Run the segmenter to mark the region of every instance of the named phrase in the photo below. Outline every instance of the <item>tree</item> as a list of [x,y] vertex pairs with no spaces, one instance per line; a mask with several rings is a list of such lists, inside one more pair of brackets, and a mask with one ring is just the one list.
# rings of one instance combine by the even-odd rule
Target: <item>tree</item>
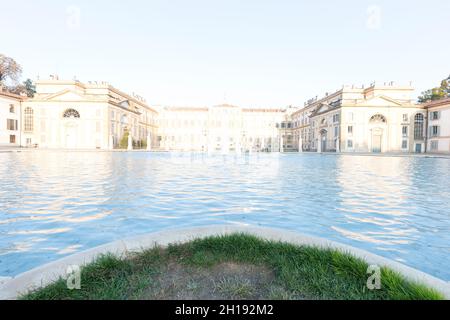
[[8,87],[8,91],[15,94],[20,95],[24,94],[25,95],[30,98],[34,97],[35,92],[36,94],[35,86],[32,81],[31,79],[28,79],[21,84],[20,84],[13,86]]
[[23,86],[25,87],[25,92],[27,96],[28,97],[32,98],[36,92],[36,88],[32,80],[28,78],[27,80],[23,82]]
[[0,85],[6,85],[8,81],[8,80],[15,84],[16,84],[19,79],[20,79],[22,72],[22,67],[12,58],[6,56],[2,54],[0,54]]
[[423,92],[421,96],[419,96],[418,100],[420,103],[424,103],[445,98],[450,97],[450,75],[448,78],[441,81],[441,83],[440,87],[436,87]]
[[124,134],[122,138],[119,143],[119,148],[124,149],[126,149],[128,146],[128,142],[129,132],[130,131],[126,130],[125,129]]

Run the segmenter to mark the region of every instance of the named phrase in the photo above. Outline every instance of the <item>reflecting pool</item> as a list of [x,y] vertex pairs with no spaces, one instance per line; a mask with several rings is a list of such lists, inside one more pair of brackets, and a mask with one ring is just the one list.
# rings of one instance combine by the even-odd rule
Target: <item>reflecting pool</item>
[[17,153],[0,153],[0,276],[12,276],[64,256],[119,239],[165,229],[220,224],[255,225],[282,228],[349,244],[398,261],[448,281],[450,274],[450,159],[438,158],[307,154],[282,154],[222,155],[213,156],[185,153],[135,153],[37,151]]

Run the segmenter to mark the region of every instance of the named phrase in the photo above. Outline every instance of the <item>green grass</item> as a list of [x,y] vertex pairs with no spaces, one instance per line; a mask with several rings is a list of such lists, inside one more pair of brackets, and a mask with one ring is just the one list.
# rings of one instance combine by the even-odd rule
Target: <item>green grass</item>
[[[234,234],[227,236],[211,237],[177,245],[170,245],[167,249],[155,248],[130,255],[124,259],[109,255],[100,256],[95,262],[81,268],[81,290],[67,290],[65,279],[61,279],[46,287],[25,294],[20,298],[33,300],[50,299],[131,299],[152,298],[158,290],[165,290],[157,280],[164,276],[167,265],[174,262],[190,270],[199,270],[210,269],[221,263],[229,262],[264,266],[273,271],[276,280],[270,284],[268,299],[380,299],[424,299],[445,299],[441,294],[420,284],[411,282],[395,272],[385,268],[381,268],[381,290],[368,290],[366,284],[368,278],[366,262],[343,253],[336,251],[263,240],[245,234]],[[248,282],[224,279],[215,284],[215,290],[222,291],[233,298],[244,299],[254,290]],[[188,286],[198,290],[199,283],[189,282]]]

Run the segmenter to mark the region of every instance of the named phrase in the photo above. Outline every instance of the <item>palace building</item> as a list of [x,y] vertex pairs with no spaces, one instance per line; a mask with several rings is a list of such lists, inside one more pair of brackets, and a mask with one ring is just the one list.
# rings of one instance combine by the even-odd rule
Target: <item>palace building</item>
[[277,125],[283,118],[285,113],[285,109],[275,109],[243,108],[226,104],[209,107],[164,107],[159,110],[159,129],[158,138],[161,150],[194,151],[228,153],[228,152],[279,151],[280,140]]
[[450,153],[450,98],[431,102],[424,105],[424,106],[428,112],[428,142],[427,151],[434,153]]
[[412,97],[415,88],[408,86],[397,86],[392,83],[380,85],[374,83],[366,88],[362,87],[346,86],[332,94],[327,94],[322,98],[309,100],[303,108],[292,114],[293,130],[297,150],[324,152],[411,152],[422,153],[426,151],[426,127],[427,113],[423,106],[415,104]]
[[71,81],[60,80],[55,76],[48,80],[39,80],[35,82],[36,92],[34,98],[23,103],[22,118],[23,123],[22,146],[36,146],[44,148],[93,149],[112,149],[118,147],[125,135],[130,136],[132,141],[137,144],[147,144],[149,139],[150,145],[156,143],[156,135],[157,131],[156,122],[157,112],[146,104],[145,100],[137,96],[131,96],[106,83]]
[[10,93],[5,90],[0,86],[0,147],[16,147],[20,146],[21,134],[21,114],[22,104],[25,97],[18,95]]
[[129,95],[104,82],[87,82],[59,80],[56,75],[47,80],[35,81],[36,91],[34,98],[27,98],[0,90],[0,146],[76,149],[101,149],[105,150],[142,148],[166,151],[186,151],[216,153],[267,152],[303,152],[420,153],[429,152],[450,153],[450,98],[425,104],[416,104],[413,99],[414,89],[411,85],[401,86],[391,83],[378,84],[374,83],[367,87],[344,86],[335,92],[320,98],[316,97],[306,102],[302,108],[250,108],[225,104],[208,107],[173,107],[149,106],[143,98],[136,95]]

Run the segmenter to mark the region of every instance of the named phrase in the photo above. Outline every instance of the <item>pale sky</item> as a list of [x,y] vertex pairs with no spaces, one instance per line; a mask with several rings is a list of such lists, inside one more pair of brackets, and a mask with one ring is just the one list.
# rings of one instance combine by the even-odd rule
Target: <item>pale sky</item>
[[450,0],[398,0],[285,1],[243,0],[162,0],[158,1],[66,0],[0,0],[0,53],[13,57],[24,67],[23,78],[58,74],[60,78],[105,81],[126,92],[135,92],[145,97],[153,105],[208,106],[225,102],[248,107],[283,107],[289,105],[301,106],[305,100],[338,89],[344,84],[368,84],[374,81],[407,83],[411,80],[419,92],[434,86],[450,74]]

